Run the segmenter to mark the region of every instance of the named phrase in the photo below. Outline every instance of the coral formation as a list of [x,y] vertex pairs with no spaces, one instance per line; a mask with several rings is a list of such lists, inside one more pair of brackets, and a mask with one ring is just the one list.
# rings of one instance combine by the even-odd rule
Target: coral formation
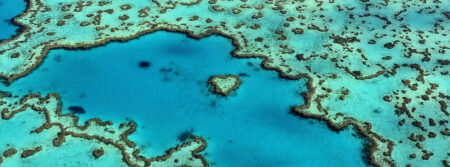
[[102,156],[103,156],[104,152],[103,148],[99,148],[101,149],[97,149],[93,151],[93,156],[97,159]]
[[208,83],[212,84],[214,88],[214,93],[220,94],[224,96],[226,96],[232,91],[236,89],[240,86],[241,82],[240,78],[238,76],[232,75],[222,76],[224,75],[218,75],[211,77],[208,81]]
[[15,148],[11,148],[3,152],[3,154],[5,157],[9,157],[17,153],[17,150]]
[[33,149],[25,150],[24,150],[21,155],[22,158],[26,158],[32,155],[33,155],[38,152],[42,150],[42,146],[40,146]]

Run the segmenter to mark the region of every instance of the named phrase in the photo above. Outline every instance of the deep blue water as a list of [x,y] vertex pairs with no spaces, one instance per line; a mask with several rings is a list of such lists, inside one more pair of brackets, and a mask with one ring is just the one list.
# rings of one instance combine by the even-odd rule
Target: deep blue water
[[17,31],[18,27],[12,24],[11,19],[19,15],[24,12],[26,8],[26,4],[25,0],[1,0],[0,3],[0,41],[5,39],[9,39],[12,36],[16,34],[16,29]]
[[[116,42],[89,50],[52,50],[42,64],[29,75],[14,82],[8,87],[0,86],[0,90],[9,90],[15,94],[40,93],[44,94],[52,92],[59,93],[62,97],[64,112],[68,112],[68,106],[81,106],[87,112],[79,115],[82,121],[95,117],[119,123],[128,120],[137,121],[138,131],[129,138],[137,143],[146,156],[161,155],[169,148],[181,143],[179,136],[184,132],[189,132],[207,139],[208,147],[203,153],[209,162],[217,166],[337,166],[365,166],[362,157],[362,140],[356,137],[353,130],[345,130],[338,133],[332,131],[322,122],[304,119],[289,114],[290,107],[304,104],[299,92],[306,91],[305,80],[291,81],[279,78],[276,72],[260,69],[260,59],[243,59],[233,58],[230,53],[234,49],[229,39],[217,36],[213,36],[197,40],[191,39],[182,34],[159,31],[124,43]],[[218,96],[211,93],[207,85],[208,78],[214,75],[225,75],[227,74],[241,75],[242,85],[227,97]],[[151,67],[145,68],[138,67],[141,61],[149,62]]]

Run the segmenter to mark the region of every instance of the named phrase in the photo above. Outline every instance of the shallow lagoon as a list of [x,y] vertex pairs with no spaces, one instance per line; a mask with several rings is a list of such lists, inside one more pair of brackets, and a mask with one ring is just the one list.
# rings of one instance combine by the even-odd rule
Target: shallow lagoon
[[[229,39],[217,36],[213,36],[197,40],[191,39],[182,34],[161,31],[124,43],[116,42],[89,50],[52,50],[41,66],[29,75],[16,81],[9,86],[0,85],[0,90],[8,90],[16,94],[40,93],[44,94],[55,92],[60,94],[63,102],[64,112],[71,112],[66,109],[71,106],[82,106],[86,113],[78,115],[82,121],[96,117],[118,123],[130,120],[137,121],[138,131],[129,137],[136,142],[147,156],[161,155],[166,150],[182,142],[182,134],[188,132],[208,139],[208,148],[202,152],[210,163],[215,166],[333,166],[337,164],[341,166],[364,166],[362,150],[363,140],[356,137],[354,130],[347,130],[337,133],[332,131],[322,122],[304,119],[289,114],[290,107],[304,103],[299,93],[305,90],[306,80],[292,81],[279,78],[276,72],[260,69],[261,59],[245,59],[233,58],[230,53],[234,49]],[[242,83],[238,89],[226,97],[219,96],[211,93],[207,83],[208,77],[226,74],[241,75]],[[151,63],[149,67],[143,69],[139,65],[142,61]]]

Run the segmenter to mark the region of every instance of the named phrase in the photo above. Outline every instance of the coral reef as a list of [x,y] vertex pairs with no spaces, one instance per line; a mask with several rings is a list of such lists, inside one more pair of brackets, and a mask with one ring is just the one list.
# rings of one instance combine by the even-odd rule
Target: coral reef
[[[147,158],[139,155],[139,149],[136,149],[136,144],[128,139],[128,136],[134,132],[137,125],[133,122],[123,123],[118,126],[108,121],[104,122],[97,118],[91,119],[85,122],[83,126],[78,124],[78,118],[71,113],[67,114],[61,114],[61,103],[57,94],[50,94],[46,97],[42,97],[38,94],[32,94],[21,98],[17,97],[5,98],[0,99],[1,115],[2,121],[7,121],[11,119],[21,112],[29,112],[33,111],[43,115],[44,123],[40,126],[29,133],[41,133],[46,130],[57,129],[52,142],[54,147],[59,147],[64,143],[67,137],[71,137],[98,142],[100,146],[112,146],[121,151],[122,159],[128,166],[161,166],[157,164],[162,164],[172,166],[182,165],[201,166],[208,166],[207,162],[202,156],[197,153],[203,150],[206,146],[206,141],[202,138],[195,136],[189,141],[172,149],[168,150],[166,154],[156,157]],[[41,145],[33,149],[24,150],[21,155],[22,158],[26,158],[44,149]],[[10,148],[2,154],[7,158],[12,156],[18,151],[14,148]],[[104,154],[103,149],[93,151],[93,155],[97,158]],[[174,159],[180,159],[176,163]]]
[[[310,91],[305,93],[306,105],[293,108],[292,112],[304,117],[325,120],[332,129],[339,129],[351,125],[372,142],[370,149],[370,162],[377,166],[403,166],[407,165],[428,166],[448,165],[449,154],[448,149],[450,131],[448,127],[449,115],[448,109],[449,91],[448,51],[450,19],[449,14],[450,1],[422,1],[416,0],[381,1],[324,1],[284,0],[250,1],[188,0],[163,1],[159,0],[107,1],[98,0],[88,1],[65,1],[29,0],[27,11],[13,20],[26,29],[12,39],[0,42],[0,77],[7,83],[26,75],[40,64],[49,50],[57,48],[83,49],[105,44],[110,41],[124,41],[159,30],[174,31],[185,33],[195,38],[216,34],[231,38],[237,49],[231,54],[236,57],[259,57],[264,59],[262,66],[279,72],[280,77],[288,79],[308,78]],[[91,131],[88,124],[105,125],[109,124],[96,120],[89,122],[85,128],[71,128],[63,130],[55,141],[56,144],[63,142],[65,135],[82,136],[78,132]],[[128,164],[143,164],[147,162],[130,155],[130,151],[127,140],[115,139],[122,148]],[[51,107],[56,109],[55,94],[46,98],[51,101],[45,107],[37,104],[40,99],[34,96],[28,96],[24,101],[37,109]],[[16,110],[3,110],[2,117],[9,118]],[[39,131],[48,127],[65,125],[64,124],[45,124]],[[198,139],[193,144],[201,143]],[[132,127],[132,123],[124,126]]]

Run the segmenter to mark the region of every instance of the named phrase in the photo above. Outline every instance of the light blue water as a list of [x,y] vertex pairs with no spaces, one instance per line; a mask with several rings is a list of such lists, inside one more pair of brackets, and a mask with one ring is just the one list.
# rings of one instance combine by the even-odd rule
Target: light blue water
[[0,18],[0,41],[6,39],[8,39],[12,36],[16,34],[16,30],[19,28],[11,23],[11,19],[19,15],[25,11],[26,9],[26,4],[25,0],[1,0],[0,3],[0,13],[1,11]]
[[[221,166],[337,166],[364,166],[362,150],[363,141],[354,136],[354,131],[347,130],[337,133],[328,129],[324,123],[299,118],[289,114],[290,106],[304,104],[299,92],[305,91],[306,80],[292,81],[278,78],[277,72],[260,69],[260,59],[243,59],[233,58],[229,53],[234,49],[229,39],[217,36],[212,36],[199,40],[189,39],[185,35],[160,31],[125,43],[116,42],[89,50],[52,50],[41,66],[29,75],[14,82],[8,87],[0,86],[0,90],[8,90],[16,94],[57,92],[61,95],[65,112],[69,106],[82,106],[87,113],[78,115],[82,121],[95,117],[120,123],[127,119],[137,121],[138,131],[129,138],[136,142],[147,156],[161,155],[169,148],[181,143],[177,138],[182,132],[192,130],[193,134],[206,138],[208,142],[207,150],[202,152],[212,165]],[[248,75],[241,77],[242,85],[227,97],[215,96],[208,90],[207,81],[212,75],[241,74]],[[139,68],[139,61],[147,61],[151,63],[149,68]]]

